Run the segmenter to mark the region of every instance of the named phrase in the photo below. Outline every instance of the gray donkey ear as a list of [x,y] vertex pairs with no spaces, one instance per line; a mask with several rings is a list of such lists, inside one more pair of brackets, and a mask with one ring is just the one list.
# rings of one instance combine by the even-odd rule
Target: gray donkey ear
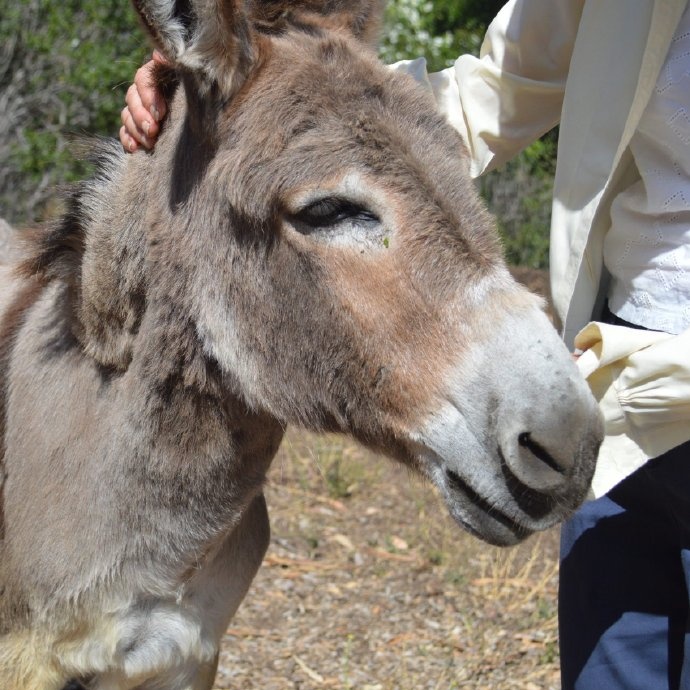
[[386,5],[385,0],[331,0],[330,4],[337,7],[334,18],[340,17],[347,27],[357,39],[375,47],[379,41]]
[[385,0],[261,0],[253,4],[253,17],[261,22],[278,26],[282,23],[301,22],[305,20],[327,28],[346,31],[362,42],[375,46],[378,41],[386,5]]
[[158,49],[177,68],[192,74],[201,90],[217,87],[224,97],[230,97],[244,82],[255,60],[255,48],[253,43],[245,0],[131,0]]

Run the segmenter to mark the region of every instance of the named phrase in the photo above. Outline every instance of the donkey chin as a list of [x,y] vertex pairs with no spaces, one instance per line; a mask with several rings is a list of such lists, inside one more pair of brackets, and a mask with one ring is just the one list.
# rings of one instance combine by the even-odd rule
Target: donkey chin
[[587,496],[603,434],[603,423],[594,399],[563,344],[553,331],[544,327],[545,316],[539,311],[526,318],[506,317],[503,326],[511,338],[483,345],[455,373],[444,403],[429,418],[421,431],[414,435],[415,453],[423,470],[440,491],[454,520],[472,534],[494,545],[505,546],[516,544],[534,532],[546,529],[568,518]]

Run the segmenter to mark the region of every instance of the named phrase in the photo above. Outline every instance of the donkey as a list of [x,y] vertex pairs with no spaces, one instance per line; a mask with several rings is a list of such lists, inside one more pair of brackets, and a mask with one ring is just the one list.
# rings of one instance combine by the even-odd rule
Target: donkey
[[125,156],[113,141],[97,144],[97,174],[73,190],[61,219],[24,237],[19,259],[0,267],[0,333],[2,448],[0,522],[0,686],[5,690],[59,690],[69,684],[95,690],[209,690],[213,684],[220,639],[261,563],[270,536],[262,483],[288,423],[319,431],[342,432],[410,467],[437,486],[456,522],[488,543],[510,545],[569,516],[587,493],[602,433],[596,405],[537,299],[513,281],[505,266],[494,225],[472,186],[465,145],[413,82],[384,68],[371,49],[383,9],[379,0],[263,0],[133,0],[146,29],[171,64],[156,75],[172,106],[155,152]]

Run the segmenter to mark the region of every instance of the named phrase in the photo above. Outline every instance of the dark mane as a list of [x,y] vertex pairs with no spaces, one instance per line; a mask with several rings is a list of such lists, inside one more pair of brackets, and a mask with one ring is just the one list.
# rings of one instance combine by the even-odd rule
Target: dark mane
[[56,279],[75,279],[85,249],[85,209],[89,199],[96,189],[107,181],[108,175],[120,154],[119,145],[114,139],[94,138],[81,141],[81,157],[95,167],[94,172],[89,178],[65,188],[62,194],[62,202],[65,209],[59,217],[36,227],[22,231],[23,258],[16,269],[21,276],[35,278],[44,284]]

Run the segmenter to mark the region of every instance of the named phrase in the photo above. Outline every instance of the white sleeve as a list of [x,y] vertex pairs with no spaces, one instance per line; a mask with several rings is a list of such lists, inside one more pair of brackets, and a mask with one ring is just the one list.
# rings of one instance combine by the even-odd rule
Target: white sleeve
[[639,450],[642,460],[659,456],[690,439],[690,329],[675,336],[660,332],[640,330],[598,323],[590,323],[576,338],[575,345],[584,352],[576,364],[587,379],[604,415],[607,437],[625,437]]
[[472,156],[472,173],[476,176],[508,160],[559,122],[568,71],[584,0],[511,0],[502,9],[488,28],[479,58],[469,55],[462,55],[452,67],[435,74],[426,74],[425,63],[419,60],[400,63],[395,67],[407,71],[433,91],[439,109],[464,138]]

